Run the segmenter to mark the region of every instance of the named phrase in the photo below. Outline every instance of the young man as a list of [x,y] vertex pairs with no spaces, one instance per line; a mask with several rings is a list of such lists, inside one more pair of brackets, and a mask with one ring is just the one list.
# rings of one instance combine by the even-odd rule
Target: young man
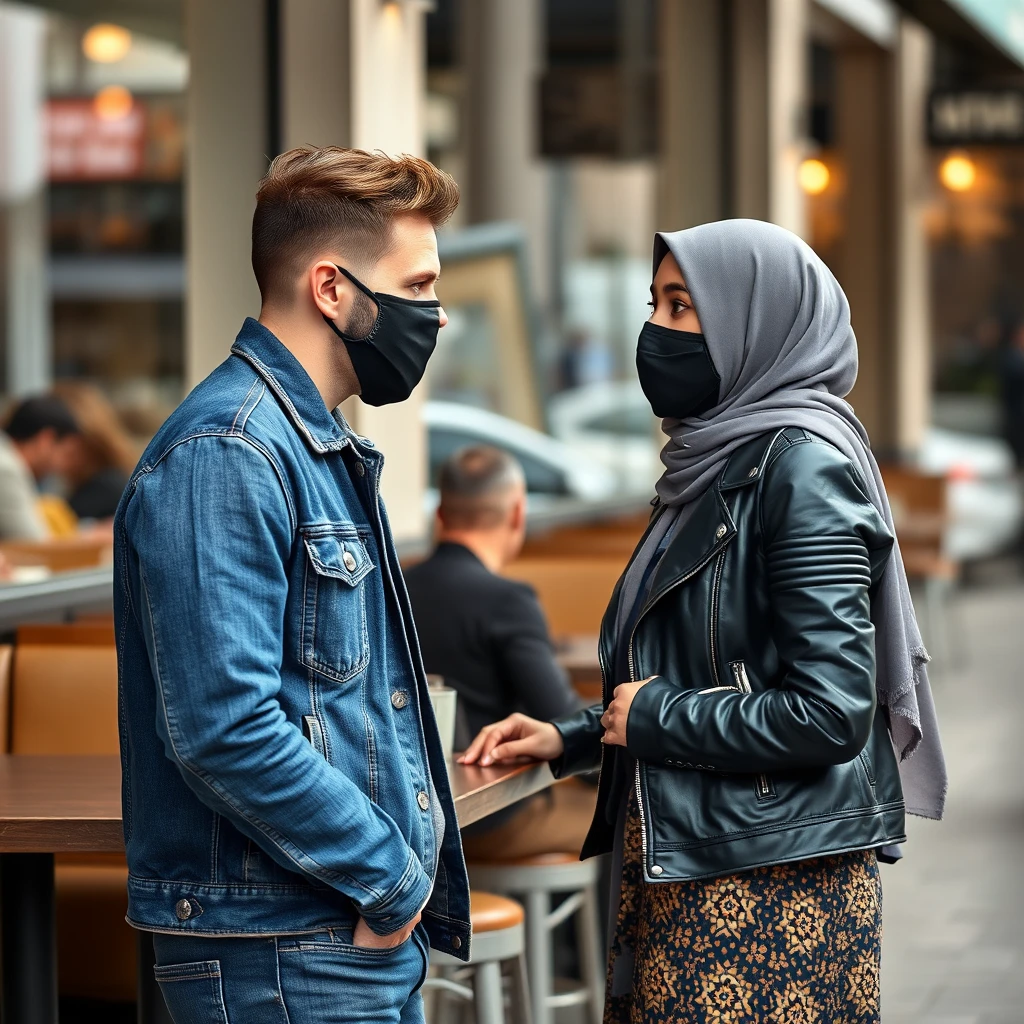
[[263,300],[259,321],[246,319],[227,360],[191,393],[157,435],[140,462],[116,515],[116,612],[119,646],[125,831],[129,869],[129,921],[154,933],[157,978],[175,1022],[417,1022],[423,1018],[418,990],[427,969],[427,944],[466,959],[470,940],[468,885],[445,765],[427,694],[412,618],[379,490],[382,456],[331,410],[354,393],[373,406],[404,400],[419,381],[446,317],[433,292],[439,269],[434,228],[452,214],[459,197],[454,180],[425,161],[334,148],[293,150],[277,158],[258,189],[251,258]]
[[[583,706],[557,662],[544,615],[533,589],[498,573],[521,552],[525,534],[526,491],[522,469],[511,455],[482,444],[457,451],[441,468],[438,543],[432,556],[407,572],[406,579],[422,643],[425,666],[457,691],[460,711],[468,732],[467,743],[485,726],[517,712],[548,722]],[[513,858],[548,852],[579,852],[592,820],[596,795],[594,789],[576,780],[569,785],[560,785],[499,815],[493,815],[462,833],[468,858],[474,861]]]
[[49,535],[46,523],[38,507],[38,482],[53,474],[62,472],[67,467],[68,453],[67,439],[77,433],[78,427],[72,414],[61,399],[50,395],[40,395],[25,399],[16,407],[4,431],[0,431],[0,540],[40,540]]

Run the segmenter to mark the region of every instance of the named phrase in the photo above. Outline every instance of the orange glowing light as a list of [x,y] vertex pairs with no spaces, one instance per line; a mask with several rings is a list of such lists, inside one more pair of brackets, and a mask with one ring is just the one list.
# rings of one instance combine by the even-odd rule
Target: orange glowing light
[[813,195],[818,195],[824,192],[830,183],[831,175],[827,165],[819,159],[809,158],[802,161],[799,167],[798,176],[799,185],[806,194]]
[[134,99],[131,92],[125,87],[120,85],[110,85],[99,90],[94,97],[93,102],[94,111],[100,119],[111,121],[123,119],[131,113],[134,103]]
[[969,190],[975,184],[977,173],[974,162],[965,153],[951,153],[941,163],[939,169],[939,176],[943,185],[952,191],[961,192]]
[[99,63],[113,63],[119,61],[128,53],[132,43],[131,33],[123,27],[108,23],[101,23],[92,26],[84,35],[82,41],[82,48],[86,58]]

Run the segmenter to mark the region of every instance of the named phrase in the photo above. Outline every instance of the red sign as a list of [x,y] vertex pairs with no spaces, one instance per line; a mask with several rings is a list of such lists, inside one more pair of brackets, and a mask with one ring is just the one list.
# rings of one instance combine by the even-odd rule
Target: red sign
[[54,99],[47,102],[46,116],[47,155],[50,181],[115,180],[137,178],[143,172],[146,134],[146,118],[142,105],[136,100],[121,117],[101,117],[91,99]]

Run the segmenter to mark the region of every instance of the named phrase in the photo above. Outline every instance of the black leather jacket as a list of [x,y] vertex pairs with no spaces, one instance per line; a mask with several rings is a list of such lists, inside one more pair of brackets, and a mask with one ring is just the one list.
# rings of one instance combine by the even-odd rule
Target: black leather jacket
[[[764,435],[738,450],[671,541],[657,569],[629,647],[630,679],[656,677],[637,693],[629,713],[626,747],[602,747],[599,704],[556,723],[565,741],[565,754],[551,767],[559,777],[602,766],[597,813],[582,852],[585,858],[611,849],[625,784],[636,785],[643,822],[645,878],[664,882],[720,876],[760,866],[904,842],[903,792],[883,710],[876,705],[870,595],[886,564],[893,538],[866,495],[859,470],[834,447],[800,428]],[[600,649],[606,706],[618,681],[608,678],[620,580],[602,626]]]

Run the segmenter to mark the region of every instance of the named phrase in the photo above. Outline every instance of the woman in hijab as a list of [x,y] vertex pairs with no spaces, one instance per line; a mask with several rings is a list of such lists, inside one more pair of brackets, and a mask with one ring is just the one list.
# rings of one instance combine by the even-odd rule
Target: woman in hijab
[[845,398],[856,380],[857,350],[847,300],[835,278],[805,242],[775,225],[736,219],[656,236],[651,316],[638,338],[637,365],[641,384],[668,437],[652,520],[614,593],[602,627],[600,652],[605,681],[604,703],[549,725],[517,715],[482,730],[462,760],[482,765],[526,755],[549,760],[558,777],[602,765],[598,807],[582,856],[613,851],[617,872],[605,1021],[618,1022],[878,1021],[881,911],[878,859],[894,860],[904,839],[904,811],[940,818],[947,783],[921,641],[884,489],[865,431]]

